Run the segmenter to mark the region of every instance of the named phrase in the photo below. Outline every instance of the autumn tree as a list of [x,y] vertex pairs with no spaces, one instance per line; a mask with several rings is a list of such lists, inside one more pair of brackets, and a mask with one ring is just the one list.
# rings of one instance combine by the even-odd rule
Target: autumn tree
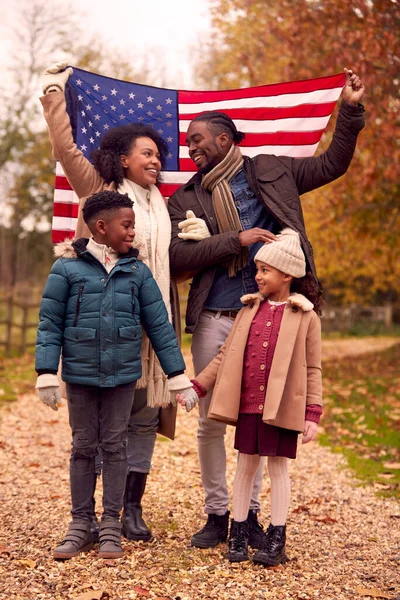
[[[244,87],[288,80],[311,78],[342,71],[344,66],[352,68],[364,79],[367,90],[365,101],[367,126],[360,136],[353,162],[347,175],[335,183],[309,194],[303,198],[307,227],[314,246],[319,274],[331,299],[346,302],[382,301],[395,299],[400,293],[400,246],[397,241],[399,230],[399,124],[400,8],[398,0],[356,0],[350,3],[344,0],[217,0],[212,4],[213,34],[208,53],[199,70],[201,82],[220,88]],[[328,146],[334,123],[333,118],[319,148],[319,152]]]
[[[2,140],[0,151],[0,171],[2,184],[2,217],[3,225],[0,229],[0,249],[2,256],[0,274],[2,282],[13,286],[17,278],[23,280],[41,270],[43,263],[41,250],[37,246],[41,234],[46,256],[45,265],[49,268],[52,250],[50,229],[53,207],[53,194],[55,174],[55,167],[48,135],[39,100],[41,92],[41,79],[44,68],[57,60],[64,59],[71,64],[119,78],[153,83],[158,71],[147,62],[136,59],[134,63],[117,50],[109,48],[99,36],[82,45],[73,41],[84,38],[80,23],[79,15],[73,12],[70,6],[58,7],[56,20],[51,6],[41,0],[35,0],[18,5],[14,44],[15,54],[10,66],[10,87],[0,91],[0,133]],[[36,245],[29,249],[28,238]],[[159,66],[161,79],[162,62]]]

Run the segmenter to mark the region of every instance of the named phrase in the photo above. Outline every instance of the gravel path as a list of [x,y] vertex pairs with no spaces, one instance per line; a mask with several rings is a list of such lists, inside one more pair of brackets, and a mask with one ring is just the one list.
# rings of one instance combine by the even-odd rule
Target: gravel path
[[[70,600],[155,598],[159,600],[246,599],[313,599],[332,600],[374,598],[400,599],[400,508],[395,501],[377,498],[371,489],[359,486],[344,466],[341,457],[314,443],[300,448],[297,460],[291,463],[292,499],[288,523],[287,565],[267,570],[250,562],[234,566],[224,559],[225,543],[209,551],[189,547],[191,534],[203,523],[202,494],[196,448],[196,411],[188,415],[183,410],[179,414],[175,443],[161,438],[156,445],[153,469],[145,496],[145,518],[152,527],[155,540],[152,544],[124,542],[125,557],[116,561],[98,559],[94,548],[90,553],[62,563],[51,559],[51,551],[62,537],[69,523],[69,499],[68,470],[70,435],[65,407],[54,413],[41,404],[35,395],[26,395],[2,411],[0,427],[0,600]],[[233,429],[229,428],[227,436],[228,462],[228,480],[231,487],[234,473]],[[269,515],[269,483],[267,475],[261,499],[263,510],[260,519],[267,526]],[[100,484],[97,491],[97,507],[101,504]]]

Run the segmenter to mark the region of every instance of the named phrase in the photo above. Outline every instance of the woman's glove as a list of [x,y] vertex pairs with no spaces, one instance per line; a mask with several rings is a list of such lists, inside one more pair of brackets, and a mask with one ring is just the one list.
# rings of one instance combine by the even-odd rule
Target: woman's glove
[[199,396],[193,388],[190,388],[179,394],[176,394],[176,401],[184,408],[186,408],[186,411],[189,412],[198,404],[199,400]]
[[38,376],[35,388],[38,389],[39,397],[41,401],[52,409],[58,412],[58,406],[62,404],[62,399],[61,399],[59,382],[57,376],[52,374],[43,374]]
[[47,68],[44,72],[42,81],[43,93],[44,95],[50,92],[59,91],[64,91],[68,79],[73,72],[73,69],[70,67],[67,68],[67,62],[57,62]]
[[178,227],[183,231],[177,235],[178,237],[184,240],[189,240],[200,241],[211,236],[207,226],[204,220],[196,217],[193,211],[189,210],[186,213],[186,220],[178,223]]

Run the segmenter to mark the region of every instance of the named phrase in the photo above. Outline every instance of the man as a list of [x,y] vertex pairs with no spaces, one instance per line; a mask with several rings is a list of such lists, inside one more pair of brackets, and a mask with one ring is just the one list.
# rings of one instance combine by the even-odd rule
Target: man
[[[298,231],[307,262],[307,268],[318,282],[311,244],[307,238],[299,196],[336,179],[347,171],[353,155],[358,135],[364,125],[363,108],[359,103],[364,95],[364,85],[357,75],[345,68],[346,80],[342,95],[342,101],[332,142],[326,152],[317,157],[297,159],[271,155],[259,155],[252,159],[242,155],[237,145],[244,137],[227,115],[215,111],[201,114],[192,121],[187,132],[187,143],[190,155],[199,171],[169,199],[168,207],[172,223],[172,237],[170,249],[171,273],[182,280],[194,274],[188,299],[186,318],[186,332],[193,333],[192,352],[195,374],[199,373],[218,352],[230,331],[235,317],[241,307],[240,297],[244,294],[256,292],[254,257],[261,245],[274,239],[276,233],[286,226]],[[207,524],[191,538],[192,545],[203,548],[211,547],[226,539],[228,531],[229,501],[225,475],[226,459],[224,443],[225,425],[208,419],[207,414],[211,397],[210,393],[199,402],[198,444],[202,481],[205,492],[205,511],[208,516]],[[258,498],[263,469],[259,469],[255,482],[249,516],[250,546],[258,548],[263,531],[257,522]]]

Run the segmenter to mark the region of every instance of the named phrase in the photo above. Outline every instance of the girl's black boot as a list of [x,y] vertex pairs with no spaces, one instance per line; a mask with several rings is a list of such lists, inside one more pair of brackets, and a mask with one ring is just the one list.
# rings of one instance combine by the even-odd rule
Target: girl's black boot
[[239,522],[232,520],[231,523],[230,533],[228,543],[228,548],[227,559],[231,562],[240,562],[248,560],[249,525],[247,521]]
[[265,535],[261,549],[255,553],[252,559],[254,563],[266,566],[275,566],[286,563],[287,559],[285,552],[286,534],[286,525],[282,526],[276,526],[270,525]]

